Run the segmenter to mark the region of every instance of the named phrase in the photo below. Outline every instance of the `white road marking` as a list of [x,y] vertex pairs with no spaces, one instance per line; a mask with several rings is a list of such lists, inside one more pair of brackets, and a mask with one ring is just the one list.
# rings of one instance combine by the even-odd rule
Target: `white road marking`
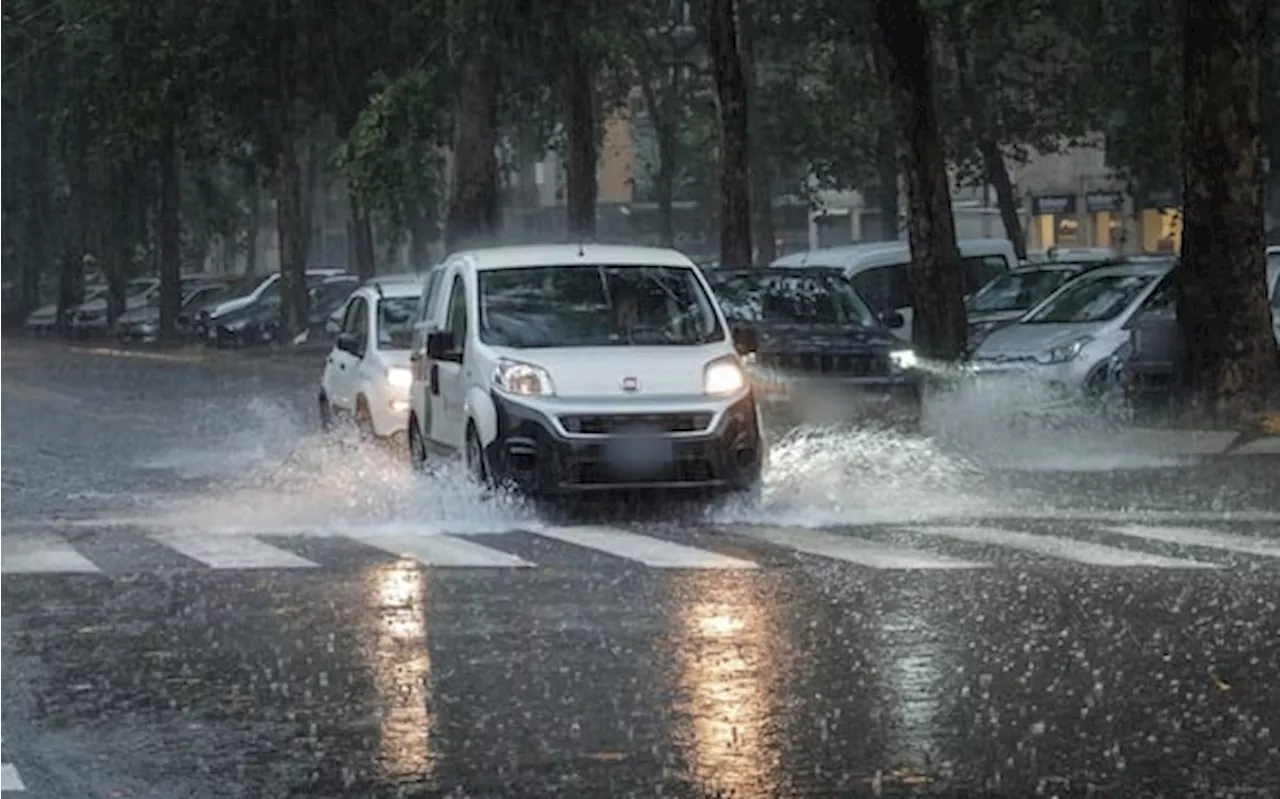
[[1280,540],[1223,533],[1196,528],[1134,525],[1112,526],[1106,530],[1123,535],[1185,546],[1194,546],[1268,557],[1280,558]]
[[976,544],[1006,547],[1035,554],[1103,567],[1141,567],[1203,569],[1220,568],[1213,564],[1137,552],[1068,538],[1019,532],[991,527],[935,526],[914,526],[906,529],[922,534],[950,538]]
[[0,791],[25,791],[25,786],[15,766],[6,763],[0,765]]
[[594,550],[617,557],[638,562],[653,568],[672,569],[756,569],[757,563],[664,540],[637,534],[613,527],[584,525],[580,526],[541,526],[529,528],[528,532],[565,543]]
[[214,569],[227,570],[233,569],[316,568],[317,564],[292,552],[267,544],[251,536],[230,535],[156,534],[150,537],[157,542]]
[[425,565],[438,567],[513,568],[526,568],[535,565],[519,557],[503,551],[486,547],[464,539],[442,534],[420,534],[368,533],[354,532],[345,536],[352,540],[395,555],[412,559]]
[[99,567],[80,553],[67,541],[57,535],[5,536],[0,554],[0,573],[101,573]]
[[843,561],[881,570],[950,570],[986,568],[988,564],[901,547],[879,544],[865,539],[800,528],[752,526],[730,527],[731,532],[808,554]]

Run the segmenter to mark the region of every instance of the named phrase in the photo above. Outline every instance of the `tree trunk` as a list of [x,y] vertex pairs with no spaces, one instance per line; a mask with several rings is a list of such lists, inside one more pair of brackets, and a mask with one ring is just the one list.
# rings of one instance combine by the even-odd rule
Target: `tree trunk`
[[555,24],[563,71],[562,93],[567,143],[566,152],[566,202],[568,230],[571,236],[579,238],[593,238],[596,232],[596,212],[598,191],[597,168],[597,125],[595,99],[593,95],[593,71],[579,32],[575,30],[572,19],[573,5],[569,0],[562,0],[556,7]]
[[[677,134],[672,120],[669,116],[670,106],[659,105],[658,93],[654,88],[654,78],[642,65],[641,87],[650,121],[654,131],[657,149],[657,165],[654,177],[654,187],[658,216],[659,241],[662,246],[671,247],[675,244],[674,214],[675,174],[677,154]],[[672,97],[678,89],[679,70],[673,70]]]
[[772,212],[772,189],[769,170],[765,163],[766,158],[762,152],[753,164],[750,173],[752,191],[751,208],[754,218],[752,236],[756,249],[752,265],[766,266],[777,258],[776,234]]
[[431,264],[429,245],[435,239],[431,215],[425,212],[420,203],[411,203],[406,210],[410,267],[415,271],[421,271],[427,269]]
[[1266,5],[1264,0],[1185,0],[1184,73],[1184,228],[1180,266],[1177,272],[1178,317],[1184,346],[1180,381],[1183,399],[1194,409],[1212,415],[1238,416],[1261,409],[1276,386],[1280,364],[1272,335],[1265,282],[1259,104],[1260,62]]
[[724,266],[749,266],[752,262],[751,217],[749,194],[748,131],[748,115],[745,77],[739,49],[737,0],[710,0],[708,23],[709,48],[716,81],[722,136],[719,183],[720,257]]
[[135,177],[129,164],[121,164],[116,168],[108,191],[113,195],[113,203],[109,210],[108,241],[103,253],[109,289],[107,312],[108,325],[112,326],[126,308],[126,283],[131,271],[134,243],[134,208],[137,194],[133,184]]
[[895,241],[899,239],[899,186],[900,170],[898,156],[896,132],[891,124],[881,125],[877,135],[877,174],[876,198],[880,219],[882,241]]
[[458,49],[460,56],[460,93],[455,124],[453,176],[446,228],[446,247],[451,252],[468,247],[494,243],[500,231],[500,203],[497,152],[498,83],[499,63],[497,56],[495,0],[474,0],[467,15],[484,21]]
[[281,340],[290,340],[307,327],[309,314],[309,296],[305,276],[310,236],[307,227],[307,214],[303,170],[298,158],[297,145],[291,134],[281,137],[281,148],[277,179],[277,221],[280,261],[282,331]]
[[166,133],[161,143],[159,153],[160,205],[158,220],[158,232],[160,257],[159,338],[166,343],[177,339],[177,319],[180,311],[181,299],[180,277],[181,273],[181,191],[179,165],[179,147],[175,133],[171,130]]
[[997,145],[991,139],[980,143],[989,181],[996,191],[997,203],[1006,235],[1014,247],[1015,253],[1019,259],[1026,259],[1026,236],[1021,226],[1018,197],[1002,153]]
[[376,273],[376,261],[372,221],[369,213],[352,191],[348,193],[356,272],[361,281],[372,279]]
[[938,114],[933,82],[933,57],[929,25],[919,0],[876,0],[875,28],[883,44],[895,118],[903,144],[902,169],[907,181],[909,208],[909,241],[913,261],[908,280],[913,303],[913,343],[919,356],[946,361],[960,360],[967,350],[967,327],[963,302],[965,287],[956,240],[945,153],[938,123]]
[[[755,246],[753,265],[767,265],[777,258],[775,235],[769,147],[762,134],[761,114],[753,111],[749,116],[748,144],[749,160],[750,206],[752,217],[752,240]],[[739,14],[740,39],[744,74],[746,78],[748,103],[753,104],[761,82],[757,56],[758,48],[750,5]]]
[[245,276],[255,276],[258,269],[259,244],[261,236],[261,227],[262,193],[260,187],[256,183],[248,189],[248,222],[245,241]]

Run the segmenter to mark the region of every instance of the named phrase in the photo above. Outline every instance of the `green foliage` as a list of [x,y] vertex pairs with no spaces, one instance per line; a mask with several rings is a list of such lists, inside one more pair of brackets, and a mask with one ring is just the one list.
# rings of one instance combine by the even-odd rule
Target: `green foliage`
[[448,144],[449,118],[448,92],[442,73],[423,67],[403,75],[371,98],[338,149],[336,161],[353,192],[371,209],[381,212],[398,228],[404,225],[407,212],[416,207],[433,206],[439,202],[443,186],[443,159],[440,149]]

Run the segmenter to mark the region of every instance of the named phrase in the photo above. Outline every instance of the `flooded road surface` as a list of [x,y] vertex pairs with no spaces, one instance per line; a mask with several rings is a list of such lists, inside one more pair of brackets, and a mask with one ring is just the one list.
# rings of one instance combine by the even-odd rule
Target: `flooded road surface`
[[1274,796],[1280,785],[1280,505],[1271,458],[1238,458],[1186,465],[1132,460],[1122,471],[1083,467],[1067,442],[1058,468],[998,468],[942,444],[863,433],[798,435],[778,445],[763,506],[554,520],[516,502],[480,501],[452,471],[415,479],[384,453],[321,443],[314,434],[314,376],[306,364],[155,361],[7,346],[4,353],[3,660],[3,787],[32,797],[789,796],[865,795]]

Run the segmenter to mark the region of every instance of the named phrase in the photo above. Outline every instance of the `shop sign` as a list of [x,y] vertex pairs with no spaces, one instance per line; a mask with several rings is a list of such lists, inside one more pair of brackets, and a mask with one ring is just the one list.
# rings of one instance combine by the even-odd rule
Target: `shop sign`
[[1147,193],[1144,208],[1153,210],[1174,209],[1181,207],[1181,191],[1179,187],[1178,189],[1166,189],[1154,190]]
[[1055,194],[1053,195],[1040,195],[1032,197],[1032,216],[1059,215],[1074,215],[1076,211],[1076,194]]
[[1087,212],[1091,213],[1112,212],[1119,212],[1123,209],[1124,199],[1124,192],[1098,190],[1085,193],[1085,204]]

